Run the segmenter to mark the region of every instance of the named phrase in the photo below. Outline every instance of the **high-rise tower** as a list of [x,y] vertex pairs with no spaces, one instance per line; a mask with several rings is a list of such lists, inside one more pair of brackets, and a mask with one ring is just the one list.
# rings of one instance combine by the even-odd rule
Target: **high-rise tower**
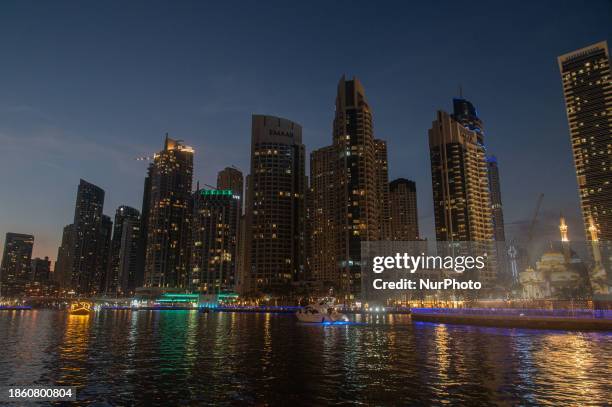
[[481,123],[472,104],[462,99],[455,102],[455,114],[451,115],[443,111],[438,111],[429,133],[429,139],[436,237],[436,241],[449,241],[482,242],[475,246],[469,243],[467,247],[476,248],[481,254],[488,253],[490,261],[488,266],[480,272],[480,278],[490,284],[498,277],[495,255],[492,212],[487,163],[483,141],[484,137]]
[[416,241],[419,236],[416,186],[415,181],[400,178],[393,181],[389,184],[390,193],[391,229],[391,240],[402,241]]
[[231,167],[227,167],[219,172],[217,176],[217,190],[229,190],[233,191],[233,195],[237,196],[239,200],[240,209],[240,213],[242,213],[244,190],[244,177],[241,171],[235,168]]
[[581,205],[585,233],[588,240],[592,239],[589,229],[592,223],[597,230],[599,238],[603,241],[612,241],[612,93],[612,81],[609,50],[606,40],[557,57],[562,79],[564,95]]
[[305,148],[302,142],[302,129],[300,125],[289,120],[273,116],[253,115],[252,123],[251,166],[247,189],[246,228],[246,255],[242,276],[245,280],[241,285],[248,291],[283,292],[292,281],[302,278],[304,270],[304,226],[306,178],[305,173]]
[[[115,215],[110,253],[109,264],[106,281],[106,293],[110,295],[117,295],[122,293],[121,274],[121,269],[127,260],[134,269],[133,272],[135,277],[136,270],[135,270],[139,247],[137,242],[129,242],[134,247],[125,247],[122,253],[122,248],[124,225],[129,221],[140,223],[140,213],[137,209],[124,205],[117,207]],[[125,230],[130,234],[130,229],[134,226],[130,225]],[[122,256],[128,256],[128,259],[122,259]],[[129,261],[133,256],[134,262]]]
[[148,196],[146,253],[145,258],[145,287],[159,287],[188,288],[189,278],[188,274],[189,252],[189,224],[194,150],[180,141],[172,139],[166,136],[163,150],[155,155],[149,169],[148,180],[145,184],[145,196]]
[[34,236],[26,234],[8,233],[6,235],[2,261],[0,265],[0,296],[10,297],[22,295],[24,293],[26,284],[29,279],[31,267],[31,259],[34,240]]
[[[463,111],[459,110],[459,114],[450,115],[443,111],[438,111],[437,116],[429,132],[429,138],[436,233],[436,240],[441,241],[488,241],[493,239],[493,231],[490,194],[487,163],[483,142],[482,125],[476,119],[474,106],[467,111],[474,114],[463,115]],[[472,106],[469,102],[465,101],[460,106]],[[473,126],[469,123],[479,123]]]
[[219,189],[213,190],[203,189],[193,193],[193,205],[191,251],[191,267],[193,288],[201,292],[212,294],[217,294],[224,291],[231,291],[235,290],[236,278],[238,230],[238,222],[240,215],[240,196],[230,189],[224,190]]
[[97,186],[81,179],[78,187],[73,224],[73,235],[71,239],[72,247],[68,250],[72,254],[71,263],[71,273],[70,288],[78,294],[90,295],[99,292],[103,277],[100,251],[104,249],[103,239],[107,237],[101,235],[107,230],[103,228],[103,218],[104,190]]
[[503,210],[501,195],[501,189],[499,168],[496,156],[487,156],[487,166],[489,182],[493,227],[494,239],[498,242],[505,242],[505,234]]
[[361,290],[361,242],[381,240],[388,232],[389,218],[387,152],[385,141],[374,138],[371,111],[365,95],[365,91],[358,79],[347,80],[342,76],[337,88],[336,107],[333,125],[333,144],[313,152],[311,156],[311,183],[310,216],[312,235],[310,245],[309,264],[313,278],[332,282],[348,300]]

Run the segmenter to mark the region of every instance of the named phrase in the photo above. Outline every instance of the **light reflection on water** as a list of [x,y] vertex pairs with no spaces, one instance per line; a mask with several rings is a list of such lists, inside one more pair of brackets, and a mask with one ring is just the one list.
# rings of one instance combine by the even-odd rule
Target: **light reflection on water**
[[355,316],[356,324],[334,326],[300,324],[290,315],[224,313],[201,314],[194,311],[102,311],[90,316],[72,316],[56,311],[0,312],[0,385],[52,384],[77,386],[79,397],[85,405],[92,401],[119,404],[145,403],[150,405],[201,404],[229,404],[318,405],[334,403],[354,403],[366,405],[453,404],[474,404],[603,405],[608,401],[611,389],[612,334],[519,330],[413,323],[404,315],[381,315]]

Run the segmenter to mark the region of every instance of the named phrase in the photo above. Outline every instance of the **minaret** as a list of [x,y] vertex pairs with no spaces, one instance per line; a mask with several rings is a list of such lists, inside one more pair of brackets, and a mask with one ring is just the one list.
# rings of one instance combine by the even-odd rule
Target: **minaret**
[[564,242],[569,242],[568,233],[568,227],[566,224],[565,219],[563,215],[561,215],[560,218],[560,224],[559,228],[561,236],[561,241]]
[[591,286],[593,290],[593,294],[608,294],[610,290],[607,281],[607,274],[602,262],[602,258],[599,245],[598,230],[592,217],[588,218],[589,225],[587,229],[590,235],[591,244],[594,264],[590,274]]
[[568,235],[568,227],[566,223],[563,215],[561,213],[560,218],[560,223],[559,228],[561,236],[561,244],[564,257],[566,263],[569,263],[571,259],[571,253]]

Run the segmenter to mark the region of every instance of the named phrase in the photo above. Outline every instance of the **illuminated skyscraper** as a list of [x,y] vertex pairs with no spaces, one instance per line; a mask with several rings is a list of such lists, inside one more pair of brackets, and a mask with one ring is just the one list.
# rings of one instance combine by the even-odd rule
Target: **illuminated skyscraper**
[[0,297],[13,297],[22,295],[24,293],[26,284],[29,280],[31,267],[31,259],[34,240],[34,236],[25,234],[11,233],[6,233],[5,242],[1,265],[0,266]]
[[[436,233],[436,240],[441,241],[493,241],[493,228],[487,164],[480,121],[476,119],[475,110],[468,101],[459,106],[471,106],[467,111],[474,114],[463,115],[464,110],[459,110],[459,117],[439,110],[429,132],[429,138]],[[469,123],[479,123],[473,126]]]
[[302,129],[300,125],[286,119],[272,116],[254,115],[252,121],[251,166],[247,187],[246,230],[246,255],[243,276],[245,278],[244,285],[249,291],[282,292],[287,289],[291,282],[302,278],[304,270],[304,225],[306,181],[305,172],[305,148],[302,142]]
[[385,140],[376,139],[374,140],[375,152],[375,163],[376,179],[375,181],[377,198],[379,206],[378,217],[379,217],[378,221],[380,230],[380,240],[391,240],[391,232],[390,217],[391,217],[390,208],[389,193],[387,144]]
[[612,79],[610,65],[610,57],[607,42],[603,41],[558,57],[558,63],[561,74],[575,166],[586,238],[591,239],[589,229],[591,221],[598,232],[599,239],[612,242]]
[[145,196],[149,196],[147,217],[147,234],[145,266],[145,287],[159,287],[188,288],[189,240],[189,224],[194,150],[190,147],[185,145],[179,140],[170,139],[167,135],[164,144],[164,149],[155,155],[149,169],[148,190],[145,190]]
[[415,181],[400,178],[393,181],[389,184],[390,196],[391,226],[391,240],[402,241],[416,241],[419,236],[416,186]]
[[358,79],[347,80],[343,76],[338,85],[335,115],[333,126],[333,144],[313,152],[311,156],[311,208],[310,212],[312,236],[310,244],[309,263],[313,279],[333,282],[336,288],[348,299],[361,290],[361,241],[381,240],[388,232],[389,219],[387,154],[385,142],[374,138],[371,111],[365,96],[365,91]]
[[[140,213],[137,209],[123,205],[117,208],[115,215],[112,239],[110,253],[109,264],[106,281],[106,293],[110,295],[118,295],[122,293],[122,282],[121,270],[128,262],[128,269],[133,268],[129,273],[133,274],[132,280],[135,280],[136,269],[137,265],[137,258],[139,251],[138,241],[132,241],[131,237],[127,237],[130,241],[128,246],[122,248],[122,244],[126,242],[123,237],[124,227],[127,221],[132,221],[125,230],[129,233],[133,233],[134,222],[140,223]],[[127,276],[122,276],[126,279],[125,286],[129,279]],[[141,230],[138,225],[138,232]],[[127,256],[127,258],[122,258],[122,256]],[[137,237],[140,238],[140,232]]]
[[472,104],[462,99],[454,102],[456,114],[452,115],[440,110],[429,132],[429,139],[436,237],[436,241],[453,241],[480,242],[477,249],[481,253],[489,253],[491,261],[486,269],[480,272],[481,281],[491,282],[498,277],[493,247],[494,233],[487,163],[483,141],[482,125]]
[[225,291],[234,291],[236,282],[238,224],[241,198],[231,190],[211,190],[203,189],[193,193],[193,202],[191,264],[192,288],[202,292],[216,294]]

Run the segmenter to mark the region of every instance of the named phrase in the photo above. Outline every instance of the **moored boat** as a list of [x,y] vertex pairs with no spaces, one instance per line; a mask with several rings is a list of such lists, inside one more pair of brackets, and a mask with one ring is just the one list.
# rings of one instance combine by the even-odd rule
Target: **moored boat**
[[92,313],[93,313],[93,306],[92,302],[79,300],[80,301],[75,301],[71,303],[68,311],[70,315],[88,315]]
[[300,322],[315,323],[344,323],[349,321],[347,316],[337,310],[334,297],[326,297],[318,300],[316,303],[310,304],[298,310],[295,314],[297,318]]

